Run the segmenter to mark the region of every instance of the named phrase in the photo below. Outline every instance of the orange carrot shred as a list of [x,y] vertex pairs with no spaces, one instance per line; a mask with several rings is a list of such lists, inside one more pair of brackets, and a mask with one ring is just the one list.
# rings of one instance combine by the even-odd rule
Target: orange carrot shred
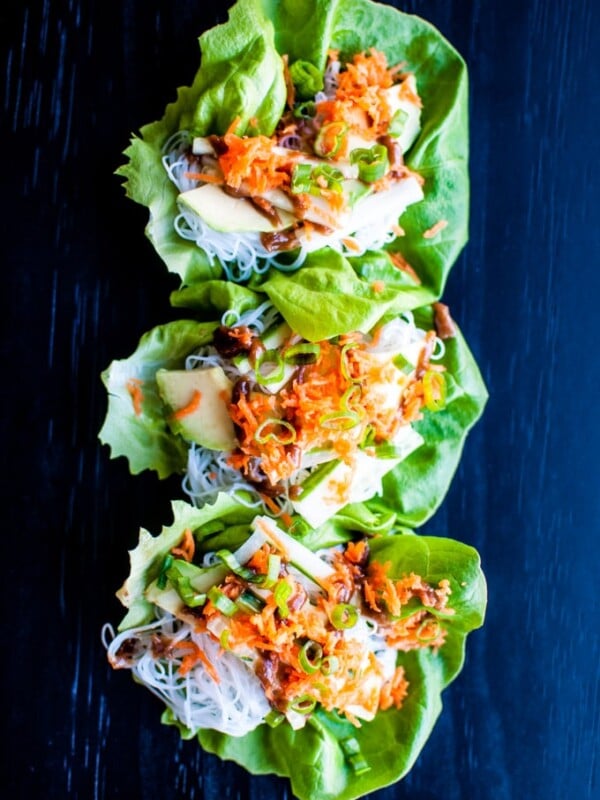
[[188,416],[193,413],[199,408],[202,396],[200,390],[195,390],[190,402],[185,406],[172,413],[171,419],[175,420],[179,420]]
[[226,132],[226,135],[235,133],[235,131],[241,122],[241,118],[238,114],[231,123]]
[[260,493],[260,497],[273,514],[281,519],[287,527],[291,526],[293,521],[290,515],[285,512],[276,504],[272,498],[264,494]]
[[192,180],[196,180],[208,183],[223,184],[224,182],[223,177],[207,173],[184,172],[185,177]]
[[426,239],[430,239],[434,238],[437,234],[446,228],[449,224],[447,220],[440,220],[430,228],[423,232],[422,236]]
[[143,393],[141,389],[143,382],[141,379],[133,378],[126,383],[126,389],[131,397],[135,415],[140,416],[142,412]]

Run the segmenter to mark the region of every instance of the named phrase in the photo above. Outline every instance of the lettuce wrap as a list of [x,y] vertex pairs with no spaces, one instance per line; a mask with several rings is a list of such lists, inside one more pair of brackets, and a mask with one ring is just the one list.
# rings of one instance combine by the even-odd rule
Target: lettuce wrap
[[[161,120],[142,127],[125,152],[128,161],[119,169],[128,196],[149,208],[150,218],[145,231],[167,267],[187,284],[223,277],[256,285],[274,272],[293,270],[306,263],[306,253],[325,245],[345,253],[355,271],[379,269],[389,276],[388,290],[400,295],[404,308],[414,308],[440,298],[450,268],[468,238],[468,174],[467,79],[464,61],[433,26],[418,18],[367,0],[289,0],[277,4],[268,0],[240,0],[230,9],[229,20],[200,36],[201,66],[190,87],[181,87]],[[335,86],[355,70],[352,86]],[[269,237],[274,250],[265,250],[259,233]],[[386,253],[375,268],[371,262],[373,252]],[[300,250],[294,248],[296,232],[302,241]],[[380,297],[382,315],[388,299]],[[367,80],[364,94],[355,94]],[[265,169],[273,179],[264,183]]]
[[[100,439],[110,446],[112,457],[125,455],[134,474],[146,469],[155,470],[160,478],[179,473],[185,475],[182,488],[197,506],[212,502],[219,491],[251,493],[253,503],[285,516],[299,515],[315,529],[341,510],[367,501],[372,512],[394,515],[399,523],[414,527],[429,519],[443,498],[455,471],[467,433],[481,414],[487,397],[479,371],[455,323],[438,338],[440,305],[407,312],[390,311],[373,324],[368,297],[339,306],[345,311],[337,317],[327,292],[306,292],[303,287],[312,268],[308,267],[300,273],[272,281],[269,296],[228,282],[210,281],[177,291],[174,304],[192,306],[204,321],[187,318],[159,326],[143,336],[136,351],[127,359],[114,361],[102,375],[110,400]],[[345,261],[339,254],[330,254],[328,269],[335,276],[334,261]],[[346,264],[337,264],[339,276],[352,271]]]
[[117,595],[128,610],[115,637],[104,631],[109,660],[114,667],[132,669],[136,681],[149,687],[167,706],[161,721],[177,726],[183,738],[197,738],[203,749],[238,763],[254,774],[273,773],[290,778],[293,794],[301,800],[350,800],[399,780],[409,770],[428,737],[441,710],[441,691],[457,676],[464,662],[466,633],[482,625],[486,602],[486,586],[476,550],[449,539],[401,534],[365,539],[350,525],[339,524],[314,535],[310,546],[285,534],[270,518],[255,518],[253,510],[222,494],[213,505],[198,510],[180,501],[173,504],[174,522],[155,537],[142,529],[138,545],[130,554],[132,572]]

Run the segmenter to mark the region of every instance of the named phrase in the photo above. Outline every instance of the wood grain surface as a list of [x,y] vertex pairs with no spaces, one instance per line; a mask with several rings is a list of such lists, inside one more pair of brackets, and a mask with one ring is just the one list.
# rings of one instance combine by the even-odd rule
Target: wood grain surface
[[[139,524],[156,532],[170,517],[168,499],[179,495],[179,480],[158,483],[152,475],[130,477],[123,459],[112,462],[96,438],[107,404],[98,374],[113,359],[131,352],[143,330],[174,317],[167,298],[175,284],[142,234],[147,212],[126,200],[115,172],[131,132],[161,115],[176,86],[190,82],[197,66],[197,35],[225,17],[228,3],[88,0],[5,1],[0,12],[3,76],[2,244],[3,466],[2,788],[5,797],[33,800],[225,800],[283,800],[292,797],[286,780],[251,776],[232,763],[222,763],[159,722],[160,704],[126,675],[109,670],[99,636],[104,621],[117,622],[120,612],[114,593],[127,573],[127,550],[135,544]],[[445,295],[481,366],[491,397],[484,417],[470,436],[451,492],[426,532],[457,537],[480,549],[490,588],[486,627],[470,636],[464,672],[445,693],[443,715],[413,770],[403,782],[370,796],[379,800],[591,800],[600,796],[598,769],[600,648],[598,591],[600,518],[598,305],[600,288],[599,63],[600,4],[591,0],[412,0],[400,6],[433,21],[466,58],[471,75],[471,240],[451,274]]]

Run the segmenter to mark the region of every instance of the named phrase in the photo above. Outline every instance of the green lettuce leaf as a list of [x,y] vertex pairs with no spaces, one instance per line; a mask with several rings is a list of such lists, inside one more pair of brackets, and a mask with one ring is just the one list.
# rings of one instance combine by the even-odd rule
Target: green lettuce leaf
[[[155,375],[159,368],[183,369],[187,355],[209,341],[217,323],[196,323],[187,320],[168,323],[152,330],[143,337],[137,349],[129,358],[113,362],[102,376],[109,393],[108,411],[100,436],[102,442],[111,446],[111,457],[126,456],[133,474],[145,469],[155,470],[161,478],[186,471],[188,446],[182,437],[172,432],[167,423],[168,410],[159,395]],[[433,412],[425,411],[423,419],[413,424],[426,442],[383,478],[383,495],[367,502],[368,513],[377,517],[385,530],[387,519],[409,527],[417,527],[430,518],[442,502],[457,467],[468,432],[479,418],[487,402],[487,392],[476,363],[458,328],[455,337],[445,340],[445,354],[437,363],[444,364],[447,393],[445,409]],[[310,281],[311,267],[294,277],[275,281],[279,294],[270,287],[272,300],[288,323],[306,337],[320,339],[324,330],[329,335],[354,328],[343,326],[350,320],[357,321],[355,310],[364,306],[337,305],[336,300],[344,296],[327,293],[325,288],[315,292],[311,302],[302,304],[302,286]],[[250,303],[258,305],[261,298],[245,289],[217,281],[184,290],[192,295],[197,292],[198,306],[206,309],[211,307],[223,312],[228,301],[231,308],[240,311]],[[128,387],[132,379],[142,379],[142,414],[137,414]],[[424,330],[433,328],[433,312],[431,306],[415,311],[415,322]],[[359,328],[366,331],[376,323],[374,318]],[[344,534],[337,527],[329,532],[334,538]],[[332,261],[341,258],[334,253],[327,253]],[[374,527],[372,516],[368,526]]]
[[[187,461],[187,446],[183,440],[172,435],[168,427],[164,405],[159,395],[155,375],[159,368],[174,369],[183,368],[186,356],[197,347],[212,340],[212,334],[218,323],[203,323],[187,320],[183,320],[156,327],[142,337],[134,354],[126,359],[115,361],[102,373],[102,380],[108,393],[108,407],[104,423],[99,434],[100,441],[110,446],[112,459],[124,455],[128,459],[130,471],[135,475],[145,469],[155,470],[161,479],[173,473],[184,471]],[[140,392],[140,404],[137,408],[133,394]]]
[[[307,727],[295,732],[285,723],[275,729],[263,724],[246,736],[233,737],[208,730],[199,732],[198,739],[204,749],[241,765],[254,774],[275,774],[290,778],[294,795],[301,800],[351,800],[397,781],[409,771],[431,732],[442,707],[441,692],[460,672],[464,662],[466,634],[483,623],[486,603],[486,586],[478,555],[471,547],[446,538],[406,535],[383,535],[370,541],[371,558],[382,563],[391,562],[390,575],[397,578],[414,571],[431,585],[448,578],[452,592],[449,605],[454,611],[453,616],[439,614],[447,633],[444,645],[436,651],[424,650],[398,654],[398,664],[403,666],[409,683],[408,694],[401,709],[392,709],[378,714],[372,722],[364,723],[358,729],[336,714],[321,711],[312,715]],[[185,528],[190,528],[202,546],[209,547],[211,539],[202,532],[212,530],[214,521],[224,522],[218,545],[234,549],[239,543],[239,529],[247,528],[254,512],[221,495],[214,506],[198,510],[180,502],[173,504],[174,522],[155,538],[142,529],[139,546],[131,552],[131,574],[119,594],[130,610],[119,628],[124,630],[150,621],[152,608],[144,597],[144,589],[158,574],[165,555],[180,540]],[[370,771],[356,775],[346,761],[339,742],[348,737],[356,737]],[[186,739],[190,733],[166,711],[162,722],[176,725]],[[237,532],[228,538],[229,529]]]
[[376,291],[372,282],[361,277],[346,258],[331,249],[324,249],[309,255],[301,269],[294,273],[282,273],[272,269],[261,287],[293,329],[309,341],[317,341],[352,331],[367,332],[372,329],[384,313],[403,304],[394,288],[384,287],[382,291]]
[[261,5],[253,0],[239,0],[230,10],[228,23],[219,25],[203,34],[199,39],[203,62],[192,87],[192,94],[197,100],[193,113],[182,114],[181,127],[189,128],[194,135],[224,134],[236,118],[240,120],[235,132],[239,134],[272,134],[282,114],[286,99],[286,89],[282,62],[275,47],[273,26],[263,13]]
[[[188,445],[181,436],[171,431],[167,421],[169,411],[160,397],[155,375],[160,368],[184,369],[186,357],[200,346],[209,342],[218,323],[181,320],[158,326],[143,336],[135,352],[126,359],[114,361],[102,376],[109,395],[106,417],[99,439],[111,447],[111,457],[125,456],[134,475],[144,469],[155,470],[160,478],[186,471]],[[426,442],[386,475],[383,481],[383,494],[367,502],[365,512],[376,517],[369,517],[368,528],[389,527],[393,522],[413,528],[421,525],[433,515],[444,498],[457,467],[467,435],[482,413],[487,401],[487,391],[476,363],[458,327],[455,337],[445,340],[445,355],[437,362],[444,365],[447,396],[445,408],[434,412],[425,411],[423,419],[413,424]],[[336,334],[350,318],[357,320],[351,308],[345,316],[342,302],[337,315],[335,291],[330,296],[325,289],[314,292],[314,304],[302,302],[302,291],[295,292],[299,282],[305,284],[308,279],[275,281],[282,294],[272,291],[271,298],[288,323],[306,337],[322,338],[322,330]],[[222,313],[228,308],[240,311],[260,305],[261,296],[246,289],[218,281],[183,290],[197,299],[197,307],[210,314],[214,310]],[[424,331],[433,328],[433,309],[426,307],[415,312],[415,321]],[[132,380],[139,380],[143,399],[139,414],[129,391]],[[341,534],[337,528],[330,533],[334,538]],[[310,268],[297,276],[312,274]],[[367,330],[373,325],[365,324],[361,330]],[[347,507],[341,514],[350,514]]]
[[257,307],[266,299],[258,293],[246,287],[228,281],[218,280],[210,280],[184,287],[171,293],[170,299],[172,307],[192,309],[198,313],[212,315],[230,310],[235,310],[240,314]]
[[[125,152],[128,161],[116,171],[125,178],[126,194],[151,211],[146,233],[168,268],[187,284],[221,277],[221,266],[211,263],[201,248],[175,234],[173,221],[178,212],[176,202],[177,190],[168,178],[161,162],[163,144],[180,129],[192,124],[195,133],[222,132],[239,116],[241,133],[248,119],[256,119],[256,131],[271,133],[283,108],[284,100],[279,53],[323,67],[328,48],[339,48],[346,57],[374,46],[384,51],[391,63],[405,62],[415,74],[423,104],[422,131],[406,157],[407,164],[425,178],[425,199],[409,207],[400,220],[406,235],[398,238],[387,249],[401,253],[421,279],[418,285],[398,271],[386,284],[386,292],[372,299],[380,304],[379,317],[387,310],[390,292],[403,295],[403,306],[414,308],[440,298],[450,269],[468,236],[468,174],[467,73],[463,59],[433,26],[421,19],[369,0],[241,0],[231,8],[229,21],[204,33],[201,38],[202,63],[191,87],[179,88],[176,101],[167,106],[163,119],[143,127]],[[423,233],[441,221],[448,223],[434,238],[423,238]]]
[[327,54],[332,38],[335,13],[339,0],[263,0],[263,5],[275,28],[276,44],[279,53],[287,54],[291,63],[297,60],[306,60],[323,70],[326,64]]

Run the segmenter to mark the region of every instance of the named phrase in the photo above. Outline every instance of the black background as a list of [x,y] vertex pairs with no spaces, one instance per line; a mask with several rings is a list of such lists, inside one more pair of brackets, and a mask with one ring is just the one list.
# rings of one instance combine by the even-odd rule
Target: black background
[[[291,797],[286,780],[252,777],[231,763],[223,763],[159,724],[160,704],[123,673],[111,673],[99,639],[102,623],[120,619],[114,593],[127,573],[127,550],[135,544],[140,523],[154,532],[170,520],[169,498],[179,496],[179,480],[159,484],[152,475],[130,477],[123,459],[111,462],[96,438],[107,404],[98,374],[113,359],[131,353],[143,330],[174,317],[167,295],[176,285],[142,234],[147,212],[126,199],[114,173],[131,132],[161,115],[176,86],[190,82],[198,64],[197,34],[226,17],[227,3],[89,0],[4,3],[0,12],[3,74],[2,243],[2,491],[2,753],[4,797],[38,800],[119,798],[152,800]],[[600,4],[591,0],[410,0],[401,7],[432,20],[465,56],[471,75],[471,240],[450,276],[445,297],[479,361],[491,395],[484,417],[470,437],[448,499],[425,530],[462,539],[480,550],[490,586],[486,627],[470,636],[465,670],[445,694],[445,707],[437,727],[407,779],[371,797],[419,800],[585,800],[598,796],[599,648],[598,580],[600,544],[598,293],[600,287],[599,62]]]

